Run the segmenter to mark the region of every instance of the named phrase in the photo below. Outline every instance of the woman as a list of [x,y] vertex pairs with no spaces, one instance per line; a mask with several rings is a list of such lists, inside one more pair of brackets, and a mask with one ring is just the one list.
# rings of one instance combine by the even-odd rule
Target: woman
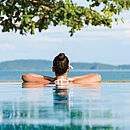
[[70,71],[69,60],[65,55],[64,53],[60,53],[59,55],[54,58],[53,63],[52,71],[56,73],[55,74],[56,78],[54,78],[46,76],[39,75],[37,74],[29,73],[22,75],[22,80],[26,82],[32,82],[46,84],[54,83],[58,85],[61,85],[70,83],[70,82],[74,84],[84,84],[97,82],[101,80],[101,76],[98,74],[88,74],[80,76],[73,77],[67,78],[67,73]]

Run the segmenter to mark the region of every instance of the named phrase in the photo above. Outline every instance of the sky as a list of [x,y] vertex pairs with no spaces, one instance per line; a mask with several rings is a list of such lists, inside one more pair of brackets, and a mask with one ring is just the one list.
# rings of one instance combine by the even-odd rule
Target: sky
[[114,22],[112,29],[110,29],[106,27],[94,27],[90,26],[81,30],[81,31],[76,32],[73,37],[70,37],[69,30],[70,29],[64,26],[60,26],[54,27],[50,26],[48,30],[41,33],[37,32],[33,35],[28,34],[25,36],[23,36],[18,33],[11,32],[9,33],[4,33],[0,31],[0,62],[9,60],[24,59],[40,59],[53,60],[53,58],[61,52],[63,52],[67,55],[71,62],[76,62],[101,63],[117,65],[124,64],[130,64],[130,11],[124,11],[120,16],[120,17],[124,17],[124,22],[126,23],[119,22],[118,25]]

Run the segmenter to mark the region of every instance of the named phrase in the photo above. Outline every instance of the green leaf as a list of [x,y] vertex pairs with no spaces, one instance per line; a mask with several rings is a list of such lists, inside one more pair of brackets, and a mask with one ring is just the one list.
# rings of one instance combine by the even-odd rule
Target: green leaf
[[124,21],[122,17],[121,20],[123,24],[124,22]]
[[25,18],[25,23],[28,24],[28,18]]

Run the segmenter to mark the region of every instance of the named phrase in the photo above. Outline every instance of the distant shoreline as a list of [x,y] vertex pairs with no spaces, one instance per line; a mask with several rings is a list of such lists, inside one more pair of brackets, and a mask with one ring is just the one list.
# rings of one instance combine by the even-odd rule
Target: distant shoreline
[[[46,60],[11,60],[13,61],[8,61],[0,62],[0,70],[12,70],[21,71],[19,70],[26,71],[51,71],[52,65],[52,61]],[[88,70],[93,71],[105,71],[109,70],[114,71],[119,71],[123,70],[123,71],[127,70],[126,71],[130,70],[130,65],[114,65],[99,63],[89,63],[81,62],[83,63],[79,62],[71,62],[71,64],[74,68],[73,72],[74,71],[90,71]]]
[[[108,69],[107,70],[103,69],[105,70],[101,69],[100,70],[96,69],[94,70],[90,69],[86,70],[88,69],[84,70],[80,70],[76,69],[75,70],[71,70],[71,72],[104,72],[102,71],[107,72],[105,71],[111,72],[109,71],[113,72],[116,71],[114,72],[118,71],[117,72],[123,71],[122,72],[128,71],[129,73],[130,69],[123,69],[119,70],[121,69],[114,70]],[[35,72],[36,71],[41,72],[39,71],[52,72],[52,70],[39,70],[37,69],[33,70],[35,69],[31,70],[23,70],[17,69],[19,70],[13,69],[7,69],[5,70],[0,70],[1,71],[23,71],[27,72],[30,71],[34,71]]]

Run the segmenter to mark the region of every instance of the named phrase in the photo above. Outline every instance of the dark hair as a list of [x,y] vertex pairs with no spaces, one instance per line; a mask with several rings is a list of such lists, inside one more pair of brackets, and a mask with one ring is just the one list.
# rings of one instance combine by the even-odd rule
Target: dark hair
[[59,76],[64,74],[64,72],[65,74],[69,66],[69,60],[65,55],[64,53],[60,53],[59,55],[54,58],[53,62],[53,66],[57,75],[59,75]]

